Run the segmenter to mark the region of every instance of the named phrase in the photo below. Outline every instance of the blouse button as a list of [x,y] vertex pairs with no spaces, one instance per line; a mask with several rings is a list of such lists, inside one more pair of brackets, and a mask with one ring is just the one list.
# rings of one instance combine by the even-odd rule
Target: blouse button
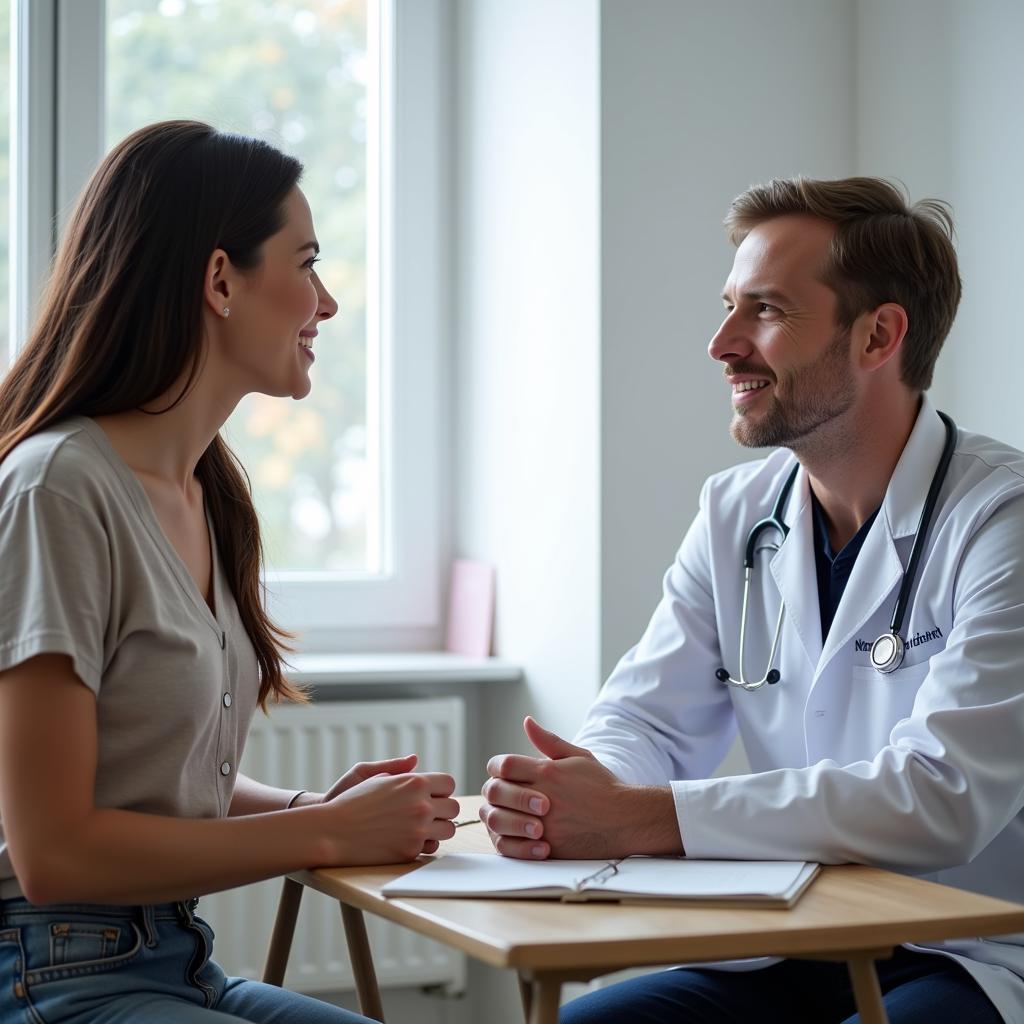
[[230,708],[232,704],[232,697],[229,692],[225,692],[223,696],[223,704],[225,708]]
[[226,761],[221,764],[220,769],[220,773],[224,776],[228,776],[231,771],[231,766],[229,762]]

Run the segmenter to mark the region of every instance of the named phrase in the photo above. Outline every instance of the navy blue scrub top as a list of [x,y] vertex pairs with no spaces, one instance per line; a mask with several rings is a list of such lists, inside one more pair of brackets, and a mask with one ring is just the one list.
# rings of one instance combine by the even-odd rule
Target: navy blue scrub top
[[871,515],[837,555],[833,552],[829,538],[827,521],[822,507],[811,489],[815,556],[819,602],[822,642],[824,644],[850,575],[867,534],[878,513],[878,509]]

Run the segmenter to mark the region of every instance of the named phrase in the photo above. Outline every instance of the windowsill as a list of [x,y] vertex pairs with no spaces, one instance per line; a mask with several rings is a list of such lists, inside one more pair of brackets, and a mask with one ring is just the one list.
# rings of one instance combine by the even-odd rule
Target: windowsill
[[372,654],[295,654],[289,660],[294,669],[287,672],[288,677],[299,683],[309,685],[422,684],[481,683],[518,682],[522,677],[522,667],[496,658],[474,658],[447,652],[403,652]]

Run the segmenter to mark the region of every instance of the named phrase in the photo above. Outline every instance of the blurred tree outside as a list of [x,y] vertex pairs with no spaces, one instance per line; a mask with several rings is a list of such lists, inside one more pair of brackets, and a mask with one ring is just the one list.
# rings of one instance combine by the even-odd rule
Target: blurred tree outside
[[107,0],[107,147],[136,128],[158,120],[182,117],[207,121],[218,128],[262,137],[297,157],[306,166],[301,185],[311,205],[322,258],[316,269],[341,306],[337,316],[320,327],[310,395],[300,403],[252,394],[242,402],[227,425],[227,436],[249,473],[263,524],[268,567],[285,570],[372,571],[379,503],[377,467],[368,464],[367,403],[368,382],[367,295],[367,77],[377,73],[377,57],[367,54],[367,6],[370,0]]

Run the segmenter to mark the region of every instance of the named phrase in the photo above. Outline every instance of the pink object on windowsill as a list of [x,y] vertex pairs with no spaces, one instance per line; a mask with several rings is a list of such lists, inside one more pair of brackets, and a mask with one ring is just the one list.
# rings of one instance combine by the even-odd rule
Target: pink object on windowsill
[[458,559],[453,562],[445,646],[446,651],[479,658],[489,657],[491,653],[495,596],[495,568],[491,564],[474,560]]

